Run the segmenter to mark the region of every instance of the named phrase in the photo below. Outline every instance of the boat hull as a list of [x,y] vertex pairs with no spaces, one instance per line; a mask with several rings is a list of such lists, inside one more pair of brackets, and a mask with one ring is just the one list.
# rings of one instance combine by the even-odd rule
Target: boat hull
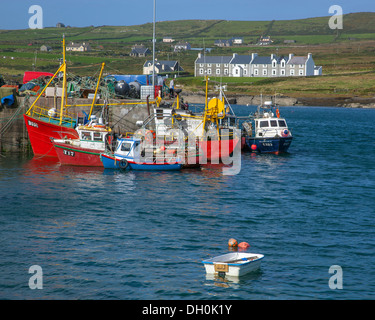
[[103,167],[103,164],[100,158],[100,154],[104,151],[100,150],[84,148],[54,141],[53,145],[61,165],[85,166],[94,167]]
[[221,160],[229,158],[232,153],[239,142],[239,139],[224,139],[222,140],[212,140],[210,141],[204,140],[199,143],[201,149],[208,162],[218,162]]
[[72,127],[68,127],[44,121],[41,119],[37,119],[30,116],[23,114],[25,123],[27,129],[30,142],[35,156],[39,156],[52,157],[58,159],[58,157],[52,142],[50,138],[59,139],[65,138],[77,139],[78,135],[77,131]]
[[250,150],[254,152],[265,153],[272,153],[276,154],[283,153],[287,152],[290,145],[292,141],[292,137],[282,137],[278,138],[247,138],[246,140],[246,144]]
[[120,160],[110,155],[102,153],[101,156],[101,160],[104,168],[109,169],[118,169],[129,170],[152,171],[166,171],[164,170],[172,171],[179,170],[183,167],[181,163],[177,163],[173,164],[165,163],[157,164],[159,163],[138,163],[133,161],[127,160],[128,164],[126,168],[122,168]]
[[257,270],[260,268],[261,260],[265,257],[261,254],[245,253],[229,253],[210,259],[201,262],[204,264],[205,268],[207,274],[217,274],[221,276],[229,276],[238,277]]

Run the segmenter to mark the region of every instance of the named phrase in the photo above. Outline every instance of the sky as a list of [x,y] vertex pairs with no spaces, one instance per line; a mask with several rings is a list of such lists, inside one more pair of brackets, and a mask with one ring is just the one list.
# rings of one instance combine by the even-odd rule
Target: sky
[[[323,16],[329,16],[329,7],[333,5],[341,5],[343,13],[364,12],[375,12],[375,0],[369,0],[286,0],[156,0],[156,21],[192,19],[248,20],[282,20],[299,19]],[[29,19],[34,15],[28,11],[32,5],[39,5],[43,11],[43,27],[51,27],[60,22],[73,27],[96,26],[106,25],[125,26],[142,24],[153,21],[153,6],[154,0],[17,0],[13,1],[1,0],[1,10],[0,29],[29,29]]]

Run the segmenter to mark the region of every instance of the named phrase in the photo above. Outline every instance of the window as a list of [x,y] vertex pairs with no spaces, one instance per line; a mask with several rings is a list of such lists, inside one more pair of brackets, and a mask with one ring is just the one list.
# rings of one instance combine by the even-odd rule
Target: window
[[266,76],[267,74],[267,69],[263,69],[263,75]]
[[302,76],[304,75],[304,71],[303,70],[299,70],[299,75]]
[[200,68],[201,67],[205,66],[203,64],[199,64]]
[[163,113],[163,109],[156,109],[156,117],[158,120],[162,120],[164,118]]
[[213,66],[209,63],[208,65],[207,63],[207,67],[210,67]]
[[276,61],[273,61],[272,63],[272,67],[275,68],[276,68]]
[[295,73],[294,69],[291,69],[290,71],[290,75],[293,76],[295,75]]
[[199,68],[199,74],[202,74],[200,75],[204,74],[204,71],[202,67],[200,70]]
[[254,70],[254,74],[255,76],[259,75],[259,70],[257,69]]
[[224,64],[224,67],[228,67],[228,64]]
[[127,142],[123,142],[121,146],[121,151],[129,152],[131,150],[131,146],[132,144]]
[[291,64],[291,68],[294,68],[296,66],[293,64]]
[[304,66],[305,65],[301,64],[300,63],[299,68],[303,68]]
[[247,69],[244,69],[243,74],[246,75],[247,75]]
[[281,75],[284,76],[285,74],[285,70],[283,68],[281,71]]
[[220,69],[216,69],[216,74],[219,75],[220,73]]
[[272,70],[272,75],[276,75],[276,70]]
[[102,134],[99,132],[94,132],[93,136],[93,140],[96,141],[102,141]]
[[281,61],[281,67],[284,68],[285,68],[285,61],[283,61],[285,60]]
[[216,67],[220,67],[220,64],[216,64]]
[[85,140],[91,140],[91,133],[89,132],[82,132],[82,139]]
[[271,127],[277,127],[277,120],[272,120],[270,121]]
[[263,64],[263,68],[267,68],[267,64]]
[[229,71],[228,69],[224,69],[224,74],[227,75],[228,75]]
[[254,64],[254,67],[257,68],[258,68],[258,64]]
[[280,127],[286,127],[286,122],[283,120],[278,120],[279,126]]
[[207,72],[207,74],[212,74],[212,70],[210,69],[208,69]]
[[268,120],[266,121],[260,121],[260,126],[261,128],[265,127],[269,127]]

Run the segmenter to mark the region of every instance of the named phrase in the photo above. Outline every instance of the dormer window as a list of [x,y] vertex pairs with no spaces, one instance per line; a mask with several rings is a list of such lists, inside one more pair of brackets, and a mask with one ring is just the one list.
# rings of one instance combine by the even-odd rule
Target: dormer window
[[276,61],[273,61],[272,63],[272,67],[275,68],[276,68]]

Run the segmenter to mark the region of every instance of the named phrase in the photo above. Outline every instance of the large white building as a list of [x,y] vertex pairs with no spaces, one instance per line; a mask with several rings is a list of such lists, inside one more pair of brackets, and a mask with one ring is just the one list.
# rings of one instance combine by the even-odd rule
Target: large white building
[[289,54],[289,56],[279,56],[272,54],[269,56],[258,56],[258,54],[254,53],[250,55],[239,55],[235,53],[231,56],[206,56],[199,53],[195,63],[195,75],[196,77],[208,75],[230,77],[269,77],[304,76],[322,75],[322,66],[316,66],[311,53],[306,56],[296,56],[293,54]]

